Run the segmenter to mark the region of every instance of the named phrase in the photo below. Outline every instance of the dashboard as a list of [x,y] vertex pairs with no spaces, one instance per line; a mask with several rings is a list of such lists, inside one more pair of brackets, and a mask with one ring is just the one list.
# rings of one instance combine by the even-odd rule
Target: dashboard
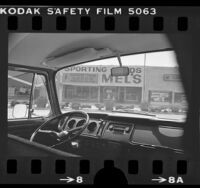
[[[87,126],[84,130],[82,134],[83,135],[93,136],[97,136],[99,132],[101,123],[101,121],[93,119],[91,120],[90,120]],[[64,128],[64,130],[68,130],[82,126],[85,122],[85,120],[81,118],[77,117],[72,117],[74,118],[69,119],[67,124]]]
[[[113,115],[108,115],[90,114],[90,118],[89,123],[80,136],[83,138],[94,138],[99,140],[112,142],[119,143],[123,143],[131,145],[135,145],[155,147],[159,147],[168,148],[176,150],[181,151],[182,147],[181,141],[182,143],[183,129],[183,124],[175,122],[158,121],[150,120],[145,120],[141,118],[125,117],[121,117]],[[69,120],[67,126],[63,128],[69,130],[75,127],[78,127],[84,124],[85,120],[79,117],[74,117]]]

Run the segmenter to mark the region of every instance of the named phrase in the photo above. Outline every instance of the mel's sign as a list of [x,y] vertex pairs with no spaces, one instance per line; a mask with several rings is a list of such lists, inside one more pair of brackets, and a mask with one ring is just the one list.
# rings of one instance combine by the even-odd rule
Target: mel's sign
[[70,67],[65,69],[62,74],[62,82],[65,84],[69,84],[76,85],[81,84],[92,85],[113,86],[124,86],[137,87],[141,87],[143,84],[143,67],[139,66],[130,66],[129,68],[129,72],[130,72],[128,76],[111,76],[111,68],[114,66],[73,66],[75,67]]

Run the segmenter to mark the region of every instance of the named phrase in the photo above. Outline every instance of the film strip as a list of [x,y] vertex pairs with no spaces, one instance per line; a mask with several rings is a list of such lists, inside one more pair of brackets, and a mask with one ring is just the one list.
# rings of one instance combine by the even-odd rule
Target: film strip
[[[115,31],[116,28],[115,23],[115,17],[113,16],[106,16],[104,19],[104,25],[103,29],[106,31]],[[55,23],[56,22],[55,27],[56,31],[67,31],[67,18],[63,16],[57,16]],[[129,18],[128,26],[128,30],[131,31],[139,31],[140,29],[140,21],[139,17],[133,16]],[[177,28],[173,28],[178,31],[187,31],[188,29],[188,18],[186,17],[178,17],[176,22],[175,20],[175,24],[177,24]],[[41,31],[43,30],[42,26],[43,21],[41,16],[33,16],[31,19],[32,25],[31,30],[34,31]],[[91,29],[91,18],[88,16],[84,16],[80,18],[80,31],[90,31]],[[164,18],[162,17],[154,17],[153,22],[153,26],[152,30],[155,31],[163,31],[164,29]],[[15,31],[18,30],[18,17],[16,16],[9,16],[8,19],[8,24],[7,29],[11,31]]]
[[[178,160],[176,164],[174,166],[174,173],[176,173],[178,177],[174,177],[172,176],[168,179],[163,178],[153,179],[153,181],[168,181],[173,184],[177,181],[181,183],[182,183],[183,179],[181,176],[186,176],[188,172],[187,171],[187,161],[183,160]],[[42,176],[46,174],[46,168],[44,164],[43,165],[43,160],[37,159],[33,159],[31,160],[27,160],[28,165],[27,166],[28,168],[25,173],[29,174],[30,176],[33,175],[38,176],[38,175]],[[23,174],[24,172],[22,165],[18,164],[18,161],[21,162],[21,160],[12,159],[8,159],[10,160],[5,161],[4,167],[4,171],[2,171],[2,174],[6,174],[9,176],[13,176],[13,175],[17,176]],[[51,161],[52,168],[52,172],[48,172],[53,176],[51,177],[60,175],[61,176],[71,172],[68,170],[67,166],[71,166],[67,162],[67,160],[59,159],[55,160]],[[91,171],[90,168],[90,160],[80,160],[75,163],[77,166],[77,174],[79,175],[74,177],[81,177],[82,181],[87,181],[84,183],[93,183],[87,180],[86,180]],[[129,161],[128,161],[125,174],[127,174],[130,176],[139,176],[139,174],[142,174],[142,170],[139,165],[138,160],[131,160]],[[163,167],[163,161],[159,160],[153,160],[152,163],[151,171],[154,176],[158,175],[163,176],[161,175],[165,174]],[[106,174],[106,170],[109,172],[115,171],[117,176],[119,174],[113,160],[105,160],[103,166],[102,164],[102,169],[104,168]],[[69,181],[70,183],[70,178],[74,179],[74,181],[76,181],[74,178],[70,177],[66,177],[62,176],[65,178],[61,178],[58,180],[66,182]],[[100,183],[101,185],[101,180],[98,175],[93,177],[93,181],[95,181],[95,183]],[[121,178],[122,181],[125,181],[125,179]],[[10,183],[15,183],[15,179],[14,181]],[[83,183],[81,182],[75,182],[78,183]]]
[[[41,160],[39,159],[35,159],[31,160],[31,165],[30,172],[33,174],[40,174],[42,173],[42,169]],[[7,168],[6,172],[9,174],[17,174],[18,170],[17,160],[15,159],[10,159],[8,160],[7,161]],[[66,161],[64,160],[56,160],[55,163],[55,173],[58,174],[65,174],[66,168]],[[152,173],[155,174],[162,174],[163,172],[163,161],[159,160],[154,160],[152,163]],[[90,161],[88,160],[80,160],[80,164],[79,166],[80,170],[80,174],[89,174],[90,170]],[[179,160],[178,162],[177,160],[177,174],[187,174],[187,161],[183,160]],[[131,174],[138,174],[138,161],[136,160],[131,160],[129,161],[128,162],[128,173]],[[105,161],[104,164],[110,163],[111,164],[113,163],[112,159],[111,161]]]
[[[1,70],[1,79],[2,91],[9,91],[1,94],[2,110],[1,118],[2,122],[0,146],[0,183],[9,183],[80,184],[161,184],[177,185],[188,184],[199,184],[200,155],[199,96],[198,86],[199,74],[198,56],[200,21],[200,7],[180,7],[106,6],[102,7],[90,6],[79,7],[75,6],[0,6],[0,37],[2,42],[0,53],[2,65]],[[147,95],[144,91],[148,89],[147,80],[153,78],[153,72],[149,77],[145,65],[136,65],[132,70],[129,66],[129,71],[134,70],[131,75],[136,76],[133,81],[134,88],[141,87],[141,92],[137,89],[130,91],[135,92],[134,96],[128,94],[130,86],[128,76],[124,79],[118,75],[116,80],[107,77],[107,71],[96,76],[92,77],[100,69],[74,69],[67,73],[62,73],[71,76],[63,76],[63,85],[73,85],[69,80],[80,79],[74,84],[71,98],[67,98],[70,87],[63,88],[61,97],[66,96],[64,105],[70,102],[76,123],[80,123],[76,113],[87,114],[90,120],[84,119],[83,127],[79,133],[77,128],[68,139],[69,130],[63,127],[69,126],[68,120],[63,118],[65,113],[71,115],[69,111],[62,112],[63,108],[69,110],[68,106],[63,107],[60,101],[55,78],[57,71],[75,66],[84,66],[85,63],[117,57],[121,67],[123,63],[123,57],[130,54],[139,55],[145,54],[144,61],[147,53],[161,52],[175,51],[178,62],[183,91],[174,85],[170,92],[166,92],[167,88],[162,88],[162,82],[158,83],[158,87],[150,86]],[[34,87],[37,87],[35,81],[38,75],[43,75],[46,81],[45,86],[50,103],[42,108],[46,110],[50,107],[51,111],[50,115],[41,115],[42,111],[33,118],[32,113],[42,109],[36,106],[43,103],[42,99],[34,108]],[[155,111],[147,109],[142,115],[143,110],[116,112],[116,106],[130,104],[134,97],[142,101],[147,97],[149,103],[156,104]],[[27,105],[27,117],[11,118],[9,116],[9,110],[13,110],[11,114],[14,117],[14,108],[16,104]],[[171,118],[183,116],[182,107],[177,101],[183,100],[177,93],[181,92],[185,91],[188,104],[184,121]],[[165,78],[170,88],[173,81],[177,82],[176,78],[168,75],[178,74],[173,71],[165,71]],[[85,110],[88,104],[93,107],[97,104],[109,109],[104,111],[99,107],[101,113]],[[33,74],[32,82],[16,75],[20,73]],[[38,133],[47,135],[37,142],[33,141]],[[103,81],[98,80],[101,76],[104,81],[110,79],[111,84],[103,85]],[[20,84],[32,85],[28,92]],[[23,91],[29,96],[28,103],[25,103]],[[110,96],[115,92],[115,99],[106,99],[105,95]],[[57,127],[50,130],[46,129],[42,130],[42,126]],[[142,79],[141,85],[137,86],[137,76]],[[92,120],[96,127],[87,128]],[[89,90],[85,89],[84,81],[89,83]],[[44,60],[34,64],[33,60],[38,53],[36,60]],[[137,66],[141,68],[141,73],[136,74]],[[165,108],[157,111],[161,103]],[[81,104],[85,96],[89,100]],[[72,98],[79,93],[81,98]],[[139,107],[138,102],[134,102],[134,106]],[[116,70],[116,74],[125,74]],[[98,91],[92,90],[95,85]],[[116,105],[109,101],[115,100]],[[162,57],[158,61],[165,61]],[[24,89],[17,91],[17,87]],[[158,118],[158,114],[165,118]],[[86,76],[86,71],[91,72]],[[26,62],[30,56],[30,62]],[[120,101],[122,96],[124,103]],[[172,111],[176,107],[178,111]],[[114,86],[118,89],[112,90]],[[90,64],[91,67],[97,64]],[[5,80],[9,81],[5,85]],[[30,129],[25,128],[30,125]],[[82,77],[77,75],[81,73]],[[17,95],[21,96],[17,99]]]

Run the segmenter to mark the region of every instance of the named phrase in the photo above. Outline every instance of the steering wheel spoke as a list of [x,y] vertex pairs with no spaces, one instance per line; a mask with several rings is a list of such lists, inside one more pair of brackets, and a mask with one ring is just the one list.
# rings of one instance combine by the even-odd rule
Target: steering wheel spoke
[[82,131],[83,127],[84,126],[79,126],[81,127],[76,127],[69,130],[68,129],[69,134],[74,134],[79,131]]
[[[71,111],[64,114],[62,114],[44,123],[38,128],[35,130],[30,139],[31,142],[34,141],[37,136],[38,133],[42,133],[45,134],[50,135],[57,138],[57,140],[64,141],[66,140],[69,141],[80,135],[84,130],[87,126],[89,122],[89,115],[83,111]],[[71,117],[74,116],[83,116],[83,118],[84,122],[82,126],[71,128],[73,129],[67,129],[67,124]],[[54,120],[54,123],[57,118],[59,122],[60,121],[62,117],[64,120],[64,122],[60,123],[58,123],[57,128],[59,132],[55,131],[54,132],[55,128],[54,126],[54,130],[49,130],[44,128],[50,127],[48,126],[51,125]]]

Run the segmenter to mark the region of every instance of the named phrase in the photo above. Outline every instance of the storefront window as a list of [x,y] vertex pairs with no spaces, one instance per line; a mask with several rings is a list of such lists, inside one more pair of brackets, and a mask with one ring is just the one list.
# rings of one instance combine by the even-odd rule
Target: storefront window
[[75,92],[75,98],[84,99],[90,98],[89,97],[89,89],[86,85],[86,87],[79,86],[81,87],[76,87]]
[[127,101],[131,101],[140,102],[141,98],[141,88],[130,87],[126,87],[126,91],[125,100]]
[[98,99],[98,87],[90,87],[90,95],[91,99]]
[[84,100],[88,99],[86,100],[92,99],[92,100],[96,99],[97,101],[98,97],[98,87],[88,86],[65,86],[64,93],[65,98],[66,100],[69,99],[77,99]]
[[186,97],[184,93],[174,93],[174,102],[177,103],[181,103],[186,104]]
[[116,87],[104,87],[103,90],[103,99],[106,100],[115,100],[116,98]]

